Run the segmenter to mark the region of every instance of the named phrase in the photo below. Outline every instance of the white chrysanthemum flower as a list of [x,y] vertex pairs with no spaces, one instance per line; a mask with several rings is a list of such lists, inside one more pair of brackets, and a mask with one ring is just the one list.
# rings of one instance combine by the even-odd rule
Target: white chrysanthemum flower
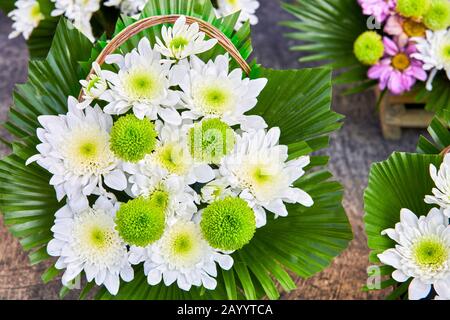
[[222,269],[229,270],[233,264],[233,259],[228,255],[223,254],[209,246],[207,242],[203,239],[199,225],[191,221],[177,220],[174,224],[167,226],[165,233],[156,243],[145,248],[131,247],[129,261],[133,264],[138,264],[144,261],[144,271],[150,285],[158,285],[162,280],[167,287],[176,282],[182,290],[189,291],[192,286],[203,286],[207,289],[212,290],[216,288],[217,282],[215,278],[217,275],[216,262]]
[[226,179],[224,179],[219,176],[214,180],[205,185],[201,190],[201,198],[203,202],[208,203],[212,203],[218,200],[222,200],[228,197],[235,197],[236,193],[230,188],[229,184]]
[[400,213],[400,222],[396,224],[394,229],[387,229],[382,232],[383,235],[387,235],[392,239],[398,243],[394,248],[389,249],[378,255],[381,262],[397,269],[392,274],[392,278],[399,282],[404,282],[412,277],[413,279],[409,286],[408,296],[410,300],[417,300],[427,297],[433,284],[435,290],[440,294],[450,293],[450,228],[448,225],[448,219],[436,208],[432,208],[427,216],[417,217],[414,213],[407,209],[402,209]]
[[75,27],[81,31],[90,41],[94,42],[95,38],[93,35],[92,28],[90,22],[92,15],[100,9],[100,0],[50,0],[55,3],[55,9],[51,13],[52,16],[56,16],[63,15],[70,20],[71,20]]
[[134,278],[134,272],[128,260],[128,254],[126,245],[120,237],[115,227],[114,216],[118,208],[115,204],[104,198],[99,198],[94,206],[80,212],[73,212],[69,206],[65,206],[56,213],[56,219],[53,227],[54,239],[50,241],[47,247],[48,254],[59,258],[55,265],[57,269],[66,269],[62,279],[64,286],[69,283],[84,271],[89,282],[94,280],[97,285],[104,285],[111,294],[117,294],[120,284],[120,278],[128,282]]
[[104,3],[105,6],[113,6],[119,8],[122,14],[123,14],[134,17],[134,18],[138,18],[140,13],[141,13],[148,1],[149,0],[109,0]]
[[257,228],[266,225],[266,214],[264,209],[272,212],[277,216],[287,216],[288,213],[284,203],[299,203],[308,207],[313,206],[313,200],[306,192],[298,188],[293,187],[293,183],[299,179],[305,173],[303,169],[309,164],[310,160],[308,156],[301,157],[295,160],[288,161],[288,146],[279,145],[280,128],[272,128],[267,132],[263,130],[248,133],[244,132],[242,137],[238,137],[234,152],[223,159],[220,168],[220,172],[232,188],[237,191],[242,199],[246,200],[250,207],[255,211]]
[[190,187],[186,185],[183,178],[176,176],[167,176],[167,171],[158,166],[150,165],[145,161],[136,164],[128,163],[123,164],[124,169],[129,175],[130,188],[129,191],[131,197],[136,198],[140,196],[149,197],[158,192],[166,197],[166,218],[171,219],[182,213],[184,218],[189,219],[197,212],[197,208],[196,203],[199,203],[199,198],[195,191]]
[[69,96],[68,105],[69,112],[65,115],[51,116],[47,115],[37,118],[43,127],[37,129],[37,136],[42,143],[37,146],[39,153],[27,160],[27,164],[36,161],[41,166],[53,174],[49,184],[54,185],[59,202],[67,194],[69,204],[76,210],[80,210],[88,206],[87,196],[94,193],[96,189],[104,190],[102,186],[102,181],[111,188],[117,190],[124,190],[127,186],[127,181],[125,175],[121,169],[119,160],[114,156],[109,147],[109,133],[112,126],[112,117],[104,113],[99,106],[94,107],[88,107],[83,111],[76,108],[77,100]]
[[438,71],[443,70],[447,73],[447,76],[450,80],[450,29],[435,32],[428,30],[426,34],[426,38],[416,38],[418,53],[414,54],[413,57],[424,62],[423,69],[431,72],[427,84],[427,88],[430,92],[432,89],[432,83]]
[[234,13],[240,11],[240,15],[235,27],[236,30],[239,30],[245,22],[249,20],[250,24],[254,25],[258,23],[258,19],[256,15],[256,11],[260,5],[257,0],[218,0],[218,9],[216,10],[219,16],[226,16]]
[[446,154],[440,167],[438,172],[436,167],[432,164],[430,166],[430,175],[434,182],[436,187],[432,189],[433,195],[426,195],[424,201],[428,204],[437,204],[443,209],[443,213],[448,217],[450,217],[450,154]]
[[50,0],[55,3],[55,9],[51,12],[52,16],[65,15],[69,19],[73,20],[77,19],[81,12],[88,13],[92,14],[100,9],[100,0]]
[[133,112],[139,119],[143,119],[146,115],[150,120],[156,120],[159,116],[165,121],[172,124],[177,125],[181,124],[181,117],[174,107],[180,100],[178,92],[168,88],[172,86],[170,79],[170,64],[166,63],[161,63],[161,58],[160,54],[152,49],[148,38],[144,38],[138,43],[138,48],[129,53],[124,56],[117,54],[111,55],[107,57],[106,62],[110,64],[117,64],[120,69],[118,73],[107,71],[103,72],[107,80],[110,84],[110,89],[103,94],[101,99],[107,101],[108,105],[104,109],[105,112],[116,115],[125,113],[132,108]]
[[211,118],[219,118],[227,124],[231,126],[240,124],[242,130],[259,129],[268,127],[262,117],[258,116],[247,116],[244,114],[256,106],[257,102],[257,98],[267,83],[267,79],[262,78],[253,80],[246,78],[242,79],[242,70],[238,68],[229,73],[229,55],[218,55],[215,60],[210,60],[207,64],[194,55],[190,58],[190,67],[183,64],[175,66],[172,71],[174,80],[183,90],[182,97],[182,101],[189,110],[182,113],[183,119],[198,119],[202,117]]
[[190,185],[197,183],[206,183],[214,179],[215,175],[213,169],[207,164],[196,162],[189,151],[186,139],[187,135],[182,126],[174,126],[167,124],[164,125],[161,121],[156,121],[156,128],[159,133],[159,140],[153,153],[148,155],[138,163],[141,171],[147,176],[156,170],[162,170],[164,176],[174,176],[183,178],[185,184]]
[[13,31],[9,34],[9,38],[14,38],[22,34],[25,39],[28,39],[35,28],[39,25],[40,21],[45,18],[40,9],[39,1],[35,0],[18,0],[15,4],[16,9],[10,12],[8,16],[14,21],[12,25]]
[[95,73],[90,76],[89,80],[80,80],[80,84],[82,85],[82,102],[77,104],[77,108],[84,109],[92,104],[93,101],[100,98],[103,93],[107,90],[108,86],[102,71],[98,63],[94,62],[92,66],[95,72]]
[[162,41],[158,36],[156,39],[157,44],[155,46],[155,50],[159,51],[164,56],[176,60],[181,60],[193,55],[199,54],[209,50],[215,46],[218,40],[216,39],[205,40],[205,33],[199,31],[199,26],[197,22],[190,25],[186,23],[186,16],[180,16],[175,23],[173,27],[169,27],[163,26],[161,31]]

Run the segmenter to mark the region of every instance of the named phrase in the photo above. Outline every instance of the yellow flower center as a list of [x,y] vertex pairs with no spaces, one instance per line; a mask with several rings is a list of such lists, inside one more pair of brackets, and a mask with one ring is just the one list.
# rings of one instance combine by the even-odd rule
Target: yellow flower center
[[99,249],[103,248],[107,245],[109,241],[108,240],[109,236],[108,232],[98,227],[93,227],[90,231],[90,239],[91,245],[98,248]]
[[426,30],[427,30],[424,24],[420,22],[418,22],[412,19],[408,19],[404,21],[403,25],[403,29],[406,34],[410,37],[424,37],[426,34]]
[[157,76],[151,72],[143,70],[131,70],[124,78],[123,84],[125,90],[130,97],[137,100],[144,99],[151,99],[155,98],[161,89],[161,85]]
[[267,171],[264,167],[256,167],[253,172],[252,175],[254,182],[260,185],[263,185],[269,183],[274,179],[273,175],[268,172]]
[[167,231],[161,240],[162,244],[162,254],[170,263],[178,268],[191,268],[201,261],[205,243],[201,235],[200,228],[195,224],[191,222],[186,223],[182,222],[179,222],[168,229]]
[[101,174],[109,170],[108,168],[114,163],[115,159],[112,153],[109,149],[109,134],[98,128],[80,127],[71,132],[62,143],[61,148],[62,154],[64,158],[66,168],[76,175],[92,174],[97,175]]
[[442,267],[447,260],[449,252],[444,243],[442,243],[439,239],[435,239],[433,236],[429,238],[425,238],[421,240],[414,246],[413,251],[414,257],[416,262],[420,267],[432,270],[436,270]]
[[186,157],[186,151],[179,145],[175,143],[169,143],[162,146],[155,151],[156,158],[161,166],[168,171],[173,174],[182,175],[186,173],[188,168],[190,164],[188,157]]
[[226,0],[227,3],[231,6],[237,11],[241,9],[240,5],[239,0]]
[[214,86],[207,86],[201,90],[199,97],[199,101],[205,112],[216,115],[220,115],[229,109],[232,105],[231,100],[232,100],[231,93],[224,88],[218,86],[212,85]]
[[410,60],[408,56],[407,55],[403,53],[400,53],[393,57],[392,62],[392,66],[396,69],[400,71],[403,71],[410,67]]
[[180,36],[178,37],[173,38],[169,45],[172,50],[183,50],[189,43],[189,41],[185,38]]

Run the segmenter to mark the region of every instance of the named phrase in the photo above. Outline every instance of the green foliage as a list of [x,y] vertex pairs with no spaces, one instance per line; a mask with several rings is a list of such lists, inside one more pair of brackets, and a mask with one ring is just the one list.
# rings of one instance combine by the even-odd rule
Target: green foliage
[[0,3],[0,10],[4,13],[6,14],[13,10],[15,7],[15,1],[17,0],[2,0]]

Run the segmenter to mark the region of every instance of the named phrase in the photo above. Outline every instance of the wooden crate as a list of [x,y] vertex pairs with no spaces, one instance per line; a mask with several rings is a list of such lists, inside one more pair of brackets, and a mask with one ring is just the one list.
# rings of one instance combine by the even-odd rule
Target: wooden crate
[[[386,93],[380,103],[379,113],[382,132],[385,139],[394,140],[398,140],[401,138],[402,128],[427,128],[433,119],[433,113],[427,111],[422,108],[407,108],[406,105],[420,105],[425,104],[416,101],[415,93],[411,93],[400,96],[391,95],[390,93]],[[376,91],[377,102],[381,94],[378,88]]]

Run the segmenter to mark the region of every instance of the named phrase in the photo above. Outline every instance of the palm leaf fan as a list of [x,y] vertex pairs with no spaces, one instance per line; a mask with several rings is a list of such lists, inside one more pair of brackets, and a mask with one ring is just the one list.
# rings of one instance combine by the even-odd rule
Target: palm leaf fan
[[[364,219],[366,232],[368,239],[368,245],[371,250],[369,260],[373,263],[380,263],[377,255],[394,246],[394,241],[386,236],[382,236],[381,232],[386,229],[391,228],[400,220],[400,210],[406,208],[419,215],[426,215],[432,207],[424,202],[425,195],[430,194],[434,184],[429,173],[429,164],[439,165],[442,161],[442,157],[438,155],[418,154],[400,153],[396,152],[385,161],[373,165],[370,171],[368,186],[364,193],[365,213]],[[410,280],[400,285],[390,277],[394,269],[389,266],[380,266],[380,274],[387,277],[377,289],[392,287],[393,292],[386,298],[390,299],[405,298]]]
[[[218,283],[217,290],[209,291],[202,288],[184,292],[174,286],[167,287],[163,285],[149,286],[140,266],[135,267],[136,278],[131,283],[123,283],[118,296],[112,296],[103,288],[97,294],[98,299],[254,299],[266,296],[271,299],[279,298],[281,290],[289,291],[295,289],[293,275],[307,278],[327,267],[335,257],[346,248],[352,237],[350,226],[342,205],[342,188],[325,168],[328,157],[314,157],[309,168],[317,168],[295,183],[310,194],[316,203],[312,208],[289,205],[289,217],[272,220],[264,227],[258,230],[251,243],[233,254],[235,264],[231,270],[220,272],[217,278]],[[18,140],[13,146],[13,154],[0,161],[2,188],[0,199],[0,209],[4,214],[7,225],[31,253],[32,262],[36,263],[47,259],[46,245],[51,237],[49,231],[53,223],[55,209],[62,205],[56,202],[54,192],[48,184],[49,175],[36,165],[25,167],[25,160],[35,152],[37,115],[66,113],[65,99],[70,95],[78,95],[80,88],[78,80],[87,77],[86,63],[80,61],[92,61],[104,45],[101,41],[95,48],[77,31],[62,19],[59,25],[47,60],[31,62],[28,82],[17,89],[9,120],[5,126]],[[339,128],[341,117],[330,110],[331,98],[331,73],[327,68],[281,71],[266,69],[253,63],[251,77],[266,77],[269,81],[252,113],[262,115],[270,126],[279,126],[283,133],[280,141],[288,146],[290,157],[294,158],[328,147],[330,134]],[[234,15],[221,19],[216,18],[211,4],[202,0],[186,1],[163,0],[150,2],[142,13],[142,18],[165,14],[182,14],[200,18],[215,26],[230,38],[243,57],[247,59],[251,52],[249,24],[236,32],[232,29],[238,16]],[[122,17],[115,28],[118,32],[135,21],[131,18]],[[45,281],[53,279],[59,273],[53,266],[42,276]],[[158,27],[139,34],[152,39],[161,32]],[[137,37],[126,42],[120,49],[125,52],[132,49]],[[82,292],[83,298],[93,286],[89,283]],[[208,55],[220,53],[221,48],[202,57],[208,59]]]

